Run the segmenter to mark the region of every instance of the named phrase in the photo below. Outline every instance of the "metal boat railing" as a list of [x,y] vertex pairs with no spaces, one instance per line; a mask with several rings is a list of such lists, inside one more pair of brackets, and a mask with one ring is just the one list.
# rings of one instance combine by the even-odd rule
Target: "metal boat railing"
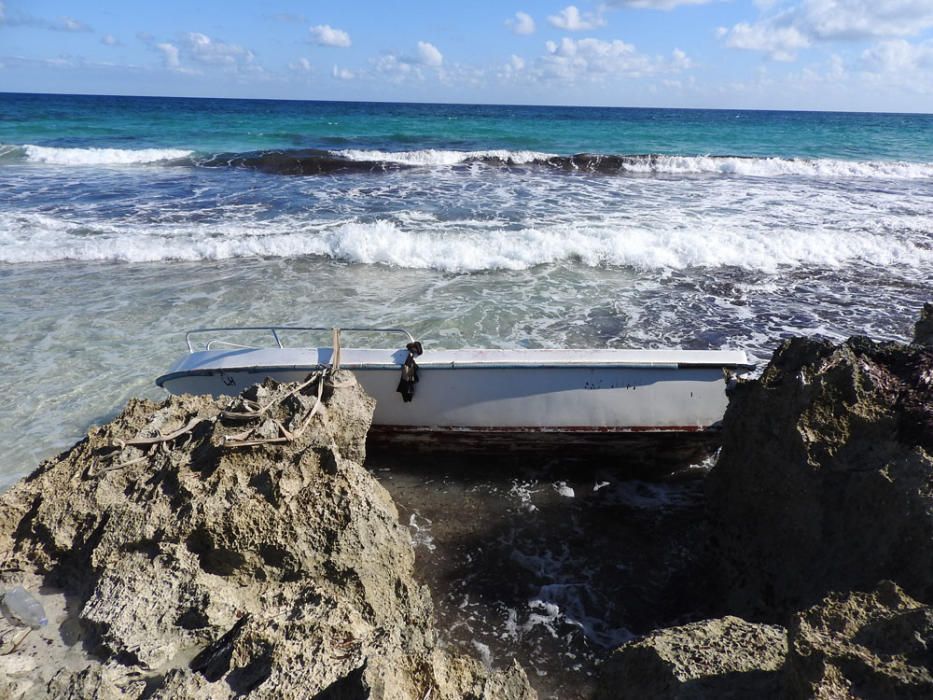
[[[233,327],[221,327],[201,328],[190,330],[186,333],[185,338],[189,352],[196,352],[191,339],[194,334],[229,332],[247,332],[266,331],[271,334],[278,348],[285,348],[280,337],[279,332],[290,331],[335,332],[339,333],[350,332],[401,334],[406,337],[408,343],[416,342],[411,333],[401,328],[361,327],[341,327],[337,328],[329,327],[279,326],[235,326]],[[218,339],[211,339],[205,345],[205,350],[211,350],[214,345],[224,345],[228,347],[243,348],[253,348],[257,346],[242,345]]]

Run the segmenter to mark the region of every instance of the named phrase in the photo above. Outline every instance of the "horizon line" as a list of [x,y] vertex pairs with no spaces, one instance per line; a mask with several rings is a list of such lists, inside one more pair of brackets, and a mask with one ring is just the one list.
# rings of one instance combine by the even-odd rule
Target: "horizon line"
[[642,110],[750,112],[853,114],[907,115],[916,116],[933,116],[933,112],[909,112],[895,111],[796,109],[729,107],[663,107],[638,105],[630,106],[619,106],[588,104],[493,103],[489,102],[430,102],[399,100],[359,100],[313,99],[266,97],[197,96],[156,94],[150,95],[115,93],[55,92],[28,92],[0,90],[0,95],[43,96],[86,97],[109,97],[139,99],[174,99],[242,101],[355,104],[415,105],[434,106],[491,107],[507,107],[565,109]]

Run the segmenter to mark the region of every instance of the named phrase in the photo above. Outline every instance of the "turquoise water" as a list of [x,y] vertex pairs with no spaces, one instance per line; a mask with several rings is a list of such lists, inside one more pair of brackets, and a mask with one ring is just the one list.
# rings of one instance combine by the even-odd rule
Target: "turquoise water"
[[205,152],[294,148],[406,150],[419,149],[479,150],[490,149],[529,150],[561,154],[588,152],[612,154],[727,155],[794,158],[826,158],[933,162],[933,115],[753,111],[442,105],[80,96],[0,95],[0,143],[71,147],[140,148],[177,148]]

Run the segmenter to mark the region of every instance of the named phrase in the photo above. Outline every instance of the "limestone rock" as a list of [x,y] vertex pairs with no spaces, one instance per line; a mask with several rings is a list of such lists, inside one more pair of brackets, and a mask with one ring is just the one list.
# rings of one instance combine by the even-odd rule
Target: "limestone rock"
[[874,591],[867,593],[832,594],[816,605],[798,614],[789,629],[789,654],[786,668],[788,698],[933,698],[933,608],[913,600],[892,582],[882,582]]
[[604,700],[617,699],[665,698],[687,700],[767,697],[778,697],[781,691],[782,668],[787,650],[786,630],[778,626],[750,623],[735,617],[728,616],[656,631],[641,639],[627,643],[616,650],[603,668],[597,698]]
[[779,347],[759,380],[738,382],[724,418],[722,452],[707,481],[707,507],[712,535],[710,565],[719,588],[720,610],[752,619],[785,622],[790,614],[821,599],[830,590],[868,589],[881,579],[894,579],[912,595],[924,600],[933,597],[933,347],[873,342],[858,336],[837,346],[825,341],[793,339]]
[[[50,626],[30,636],[5,660],[30,659],[37,662],[5,677],[10,697],[291,698],[328,697],[417,698],[533,698],[522,669],[492,672],[477,661],[449,654],[438,647],[428,591],[412,578],[413,554],[410,539],[388,494],[361,465],[374,403],[345,372],[330,385],[279,385],[268,380],[233,401],[190,396],[172,397],[162,403],[132,400],[118,417],[39,469],[0,497],[0,568],[9,583],[22,583],[46,602]],[[246,421],[240,414],[268,405],[271,409]],[[324,407],[311,414],[320,389]]]

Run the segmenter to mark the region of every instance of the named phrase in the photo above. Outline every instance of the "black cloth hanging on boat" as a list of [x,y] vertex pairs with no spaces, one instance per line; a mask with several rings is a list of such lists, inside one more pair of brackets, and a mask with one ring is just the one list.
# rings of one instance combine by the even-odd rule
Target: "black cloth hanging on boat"
[[419,381],[418,372],[418,367],[414,358],[423,354],[422,344],[417,341],[405,345],[408,352],[407,357],[402,366],[401,377],[398,385],[396,391],[402,394],[403,402],[409,402],[412,400],[414,393],[414,385]]

